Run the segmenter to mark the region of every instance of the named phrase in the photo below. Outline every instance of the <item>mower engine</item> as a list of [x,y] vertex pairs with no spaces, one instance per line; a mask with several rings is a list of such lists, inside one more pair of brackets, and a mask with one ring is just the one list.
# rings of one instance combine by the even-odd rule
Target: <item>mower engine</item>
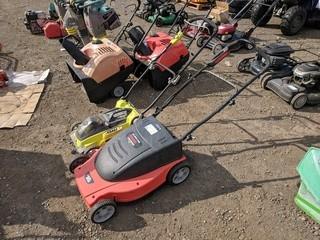
[[303,86],[307,88],[313,88],[316,86],[320,87],[320,67],[318,64],[312,63],[306,63],[298,65],[294,68],[293,75],[293,82],[294,82],[299,85]]
[[[283,71],[288,72],[288,68],[291,76],[292,74],[292,69],[295,63],[290,57],[294,50],[288,45],[284,43],[271,43],[263,48],[262,51],[269,56],[270,62],[270,71],[279,71],[279,72]],[[244,59],[238,64],[238,68],[239,72],[244,72],[251,73],[255,75],[259,74],[265,66],[265,60],[259,53],[254,57]]]

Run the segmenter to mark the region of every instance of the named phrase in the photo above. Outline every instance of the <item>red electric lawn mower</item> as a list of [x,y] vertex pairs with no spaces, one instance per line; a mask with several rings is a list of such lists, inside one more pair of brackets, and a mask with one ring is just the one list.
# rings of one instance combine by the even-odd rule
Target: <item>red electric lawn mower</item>
[[[93,223],[101,224],[112,218],[116,212],[116,202],[130,202],[142,198],[165,183],[176,185],[183,183],[189,176],[191,172],[191,167],[186,156],[183,154],[183,140],[192,140],[192,133],[210,119],[232,103],[236,97],[261,75],[254,77],[246,83],[232,95],[214,111],[208,114],[202,121],[197,124],[180,138],[175,137],[170,130],[153,116],[138,119],[132,126],[114,137],[100,149],[93,151],[86,161],[74,169],[74,173],[77,186],[87,206],[90,210],[90,217]],[[206,64],[205,68],[213,66],[224,58],[226,53],[222,53],[218,57],[213,59],[213,61]],[[169,104],[172,100],[184,87],[182,85],[175,93],[168,98],[165,104]],[[201,74],[201,69],[187,80],[188,83]],[[268,68],[268,60],[266,55],[267,64],[265,70]]]

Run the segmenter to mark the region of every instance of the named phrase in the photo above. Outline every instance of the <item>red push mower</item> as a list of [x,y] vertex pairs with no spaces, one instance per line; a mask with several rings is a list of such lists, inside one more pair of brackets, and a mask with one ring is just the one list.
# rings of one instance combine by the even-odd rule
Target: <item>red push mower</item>
[[[247,82],[215,110],[207,115],[204,119],[187,132],[180,138],[175,137],[170,130],[153,116],[138,119],[131,127],[117,135],[99,150],[95,150],[93,154],[81,165],[74,169],[75,178],[77,186],[87,206],[90,210],[90,217],[93,223],[101,224],[112,218],[116,212],[116,202],[131,202],[141,198],[158,188],[165,183],[173,185],[178,185],[186,181],[191,172],[191,167],[186,156],[183,154],[183,141],[187,140],[192,140],[192,133],[205,123],[232,103],[237,96],[256,80],[260,76],[255,76]],[[188,81],[195,78],[201,74],[198,70]],[[206,66],[215,66],[217,59],[212,62],[207,63]],[[167,103],[171,101],[181,88],[169,98]],[[268,65],[263,72],[267,70]]]
[[[238,45],[233,45],[233,48],[230,50],[233,52],[239,51],[239,50],[244,48],[248,50],[252,50],[254,48],[254,44],[252,40],[250,40],[252,34],[259,25],[263,18],[263,17],[268,15],[273,9],[276,3],[271,4],[266,10],[263,16],[258,23],[245,32],[239,31],[237,30],[239,21],[249,12],[252,5],[256,0],[250,0],[236,16],[228,23],[221,23],[218,27],[218,32],[217,36],[214,40],[209,42],[206,47],[212,50],[214,55],[226,46],[225,45],[231,42],[235,41],[239,39],[246,39],[250,41],[245,43],[241,41],[238,42]],[[198,35],[197,44],[200,48],[204,43],[208,37],[208,33],[211,31],[209,27],[207,31],[201,31]],[[200,26],[204,23],[198,22],[198,25]]]

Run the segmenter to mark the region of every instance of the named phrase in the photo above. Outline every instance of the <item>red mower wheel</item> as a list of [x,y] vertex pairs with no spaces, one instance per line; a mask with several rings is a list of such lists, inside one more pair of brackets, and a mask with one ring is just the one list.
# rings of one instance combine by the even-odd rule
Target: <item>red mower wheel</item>
[[74,174],[74,170],[78,167],[85,163],[89,158],[89,156],[87,155],[79,155],[75,157],[71,162],[69,166],[69,171],[73,174]]
[[116,204],[113,200],[108,199],[101,202],[96,203],[90,210],[90,217],[92,222],[96,224],[102,224],[111,219],[115,214],[117,209]]

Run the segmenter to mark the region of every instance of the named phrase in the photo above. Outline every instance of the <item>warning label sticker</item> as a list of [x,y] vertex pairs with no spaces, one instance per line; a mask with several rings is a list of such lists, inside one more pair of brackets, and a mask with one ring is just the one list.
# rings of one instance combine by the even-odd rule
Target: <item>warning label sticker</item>
[[145,127],[145,128],[151,136],[152,135],[153,135],[157,133],[158,131],[156,127],[154,125],[150,124],[146,126]]

